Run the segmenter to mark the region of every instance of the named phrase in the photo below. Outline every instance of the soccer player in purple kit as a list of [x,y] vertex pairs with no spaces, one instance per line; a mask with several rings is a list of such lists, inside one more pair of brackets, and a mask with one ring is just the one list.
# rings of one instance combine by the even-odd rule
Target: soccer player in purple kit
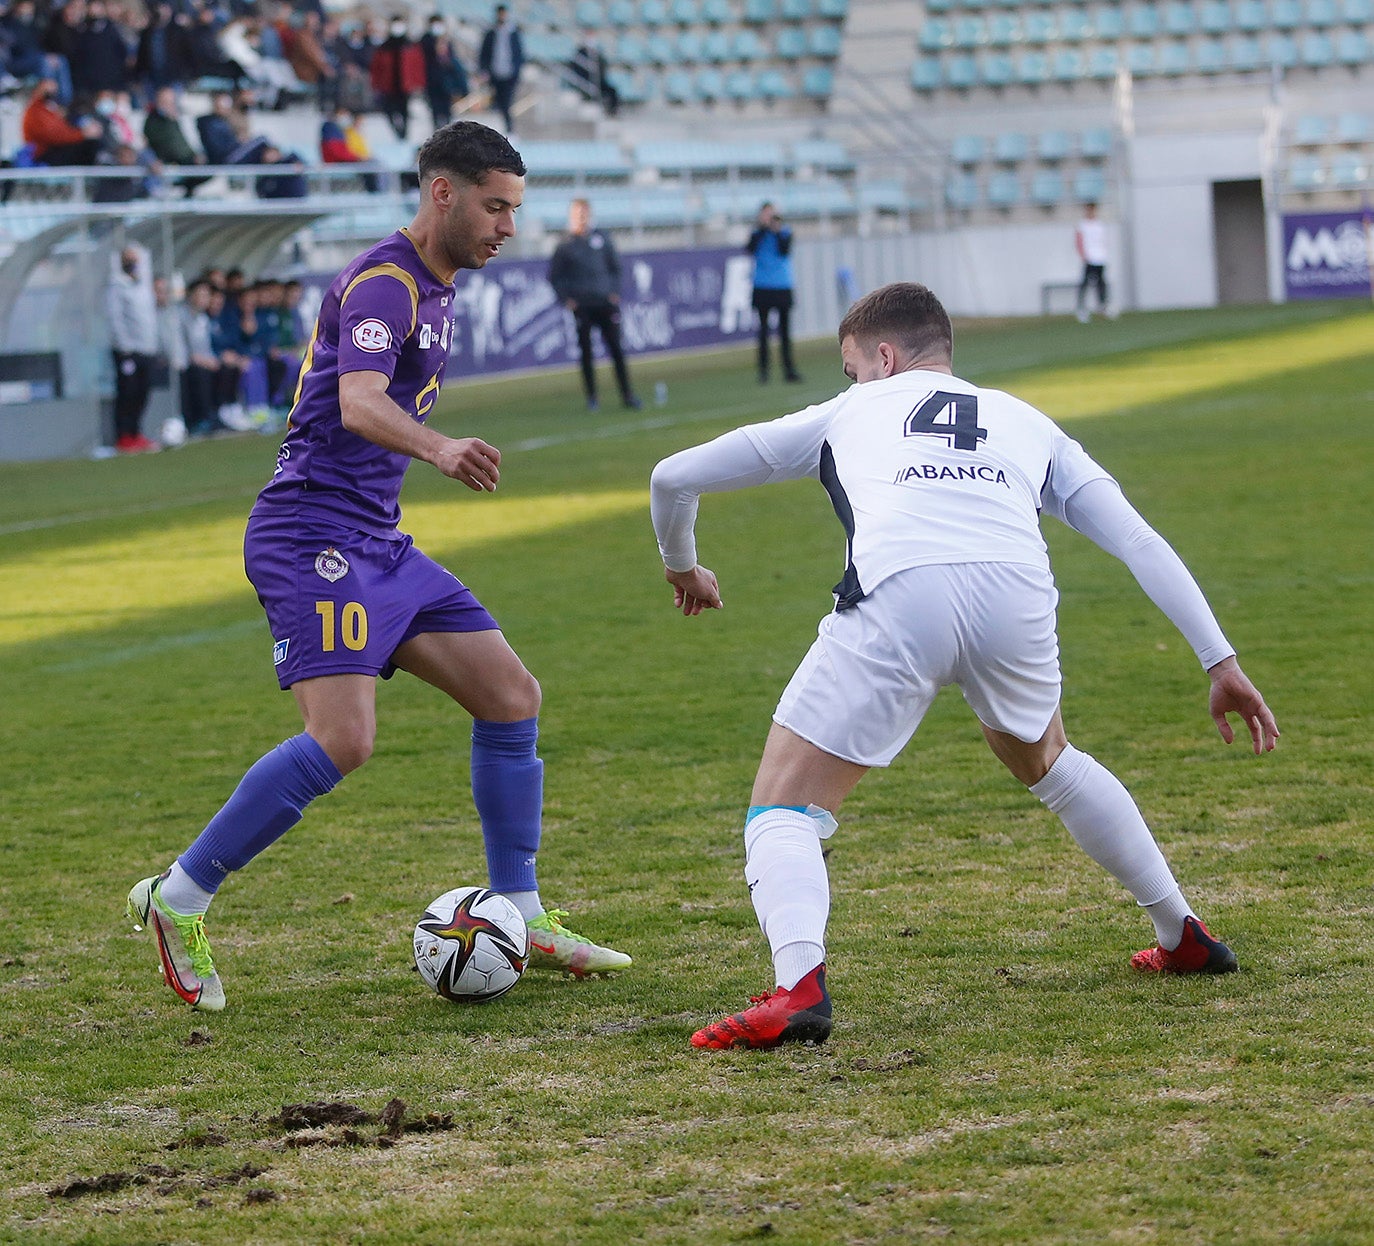
[[514,214],[523,199],[525,165],[504,136],[481,124],[462,120],[436,131],[417,153],[421,203],[414,220],[355,259],[330,285],[309,341],[275,472],[252,509],[245,538],[245,567],[269,618],[278,683],[295,695],[305,728],[255,762],[225,805],[165,873],[138,881],[128,896],[128,913],[137,926],[152,926],[166,982],[183,1001],[208,1012],[223,1009],[226,998],[205,937],[204,916],[220,884],[295,825],[305,808],[369,758],[374,743],[376,680],[403,669],[446,693],[473,717],[471,783],[485,843],[490,885],[518,906],[530,928],[533,965],[583,975],[627,968],[631,958],[572,932],[540,900],[534,866],[541,835],[543,764],[536,751],[540,688],[473,593],[399,531],[398,497],[406,470],[418,458],[477,492],[493,492],[499,481],[500,451],[477,438],[450,438],[424,425],[440,390],[450,343],[455,273],[483,267],[516,232]]

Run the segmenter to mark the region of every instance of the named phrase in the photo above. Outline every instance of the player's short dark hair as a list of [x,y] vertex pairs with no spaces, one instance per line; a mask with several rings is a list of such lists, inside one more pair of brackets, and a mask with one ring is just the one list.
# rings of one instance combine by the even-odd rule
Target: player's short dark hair
[[918,357],[937,355],[952,359],[953,333],[949,316],[936,296],[924,285],[912,282],[897,282],[881,287],[862,297],[849,310],[841,321],[838,332],[839,342],[851,337],[860,345],[870,348],[880,341],[890,342]]
[[526,166],[518,153],[504,136],[495,130],[478,122],[461,120],[449,124],[434,132],[420,147],[417,158],[418,175],[422,183],[441,173],[457,177],[471,184],[480,184],[490,172],[499,171],[523,177],[526,173]]

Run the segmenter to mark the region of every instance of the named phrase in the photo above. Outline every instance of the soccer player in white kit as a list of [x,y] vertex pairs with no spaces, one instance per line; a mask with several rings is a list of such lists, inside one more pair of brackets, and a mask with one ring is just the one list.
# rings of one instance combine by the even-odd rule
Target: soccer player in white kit
[[835,810],[871,766],[887,766],[908,742],[941,686],[958,684],[994,753],[1062,821],[1078,844],[1125,886],[1153,920],[1158,944],[1133,955],[1131,966],[1146,972],[1221,973],[1236,969],[1236,957],[1193,913],[1128,791],[1106,768],[1068,742],[1061,719],[1055,588],[1038,520],[1044,509],[1125,562],[1147,594],[1185,636],[1211,680],[1209,712],[1227,744],[1235,738],[1227,713],[1243,718],[1257,754],[1274,749],[1279,733],[1274,717],[1239,665],[1199,588],[1175,552],[1132,508],[1113,479],[1043,413],[1004,392],[983,389],[952,375],[952,329],[943,307],[925,286],[899,282],[874,291],[853,306],[838,329],[844,371],[856,383],[834,399],[771,422],[741,428],[661,461],[652,475],[652,518],[676,607],[689,616],[722,605],[716,577],[698,562],[693,532],[700,494],[808,476],[820,478],[845,529],[847,562],[832,612],[780,698],[756,778],[745,828],[746,880],[774,961],[777,988],[692,1036],[693,1046],[769,1048],[785,1042],[823,1042],[832,1028],[823,949],[830,891],[820,842],[836,829]]

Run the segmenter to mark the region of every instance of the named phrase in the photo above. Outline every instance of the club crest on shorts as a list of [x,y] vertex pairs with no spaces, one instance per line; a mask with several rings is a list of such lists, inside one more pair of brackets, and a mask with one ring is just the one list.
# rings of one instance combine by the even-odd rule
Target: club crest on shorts
[[334,548],[329,547],[318,555],[315,561],[315,570],[320,577],[331,583],[338,581],[349,572],[349,564],[345,557]]

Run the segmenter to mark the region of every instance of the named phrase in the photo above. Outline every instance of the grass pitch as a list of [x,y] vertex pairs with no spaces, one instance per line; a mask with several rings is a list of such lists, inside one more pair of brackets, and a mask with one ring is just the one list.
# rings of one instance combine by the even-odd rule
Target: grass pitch
[[859,787],[831,844],[833,1039],[821,1049],[697,1054],[686,1036],[772,981],[741,877],[740,821],[773,702],[828,606],[843,547],[824,493],[807,482],[704,499],[701,556],[720,576],[727,610],[691,621],[671,613],[647,517],[647,473],[660,456],[736,424],[831,395],[844,383],[832,343],[802,350],[803,386],[758,388],[745,353],[635,364],[640,390],[668,382],[667,406],[590,422],[572,374],[448,388],[440,426],[478,433],[505,451],[501,492],[478,498],[417,465],[404,495],[408,529],[476,589],[543,684],[548,804],[541,887],[584,930],[634,954],[636,967],[618,979],[580,984],[532,974],[495,1005],[458,1008],[423,990],[410,966],[409,931],[430,898],[485,874],[467,787],[467,721],[435,692],[401,676],[380,690],[377,755],[220,894],[210,928],[231,1005],[213,1018],[184,1009],[158,984],[151,942],[120,919],[127,887],[184,847],[259,754],[299,727],[292,701],[274,689],[268,632],[240,568],[241,525],[276,445],[249,437],[142,459],[0,467],[0,651],[5,699],[0,724],[0,1239],[51,1242],[684,1242],[1374,1241],[1374,1115],[1369,629],[1374,316],[1364,307],[1320,305],[1132,317],[1084,328],[1063,320],[969,326],[957,342],[960,372],[1014,390],[1066,422],[1193,568],[1285,732],[1278,752],[1260,760],[1216,740],[1195,659],[1117,563],[1053,523],[1069,734],[1131,786],[1196,906],[1239,953],[1243,972],[1212,981],[1139,979],[1125,966],[1150,924],[988,754],[958,693],[945,693],[903,758]]

